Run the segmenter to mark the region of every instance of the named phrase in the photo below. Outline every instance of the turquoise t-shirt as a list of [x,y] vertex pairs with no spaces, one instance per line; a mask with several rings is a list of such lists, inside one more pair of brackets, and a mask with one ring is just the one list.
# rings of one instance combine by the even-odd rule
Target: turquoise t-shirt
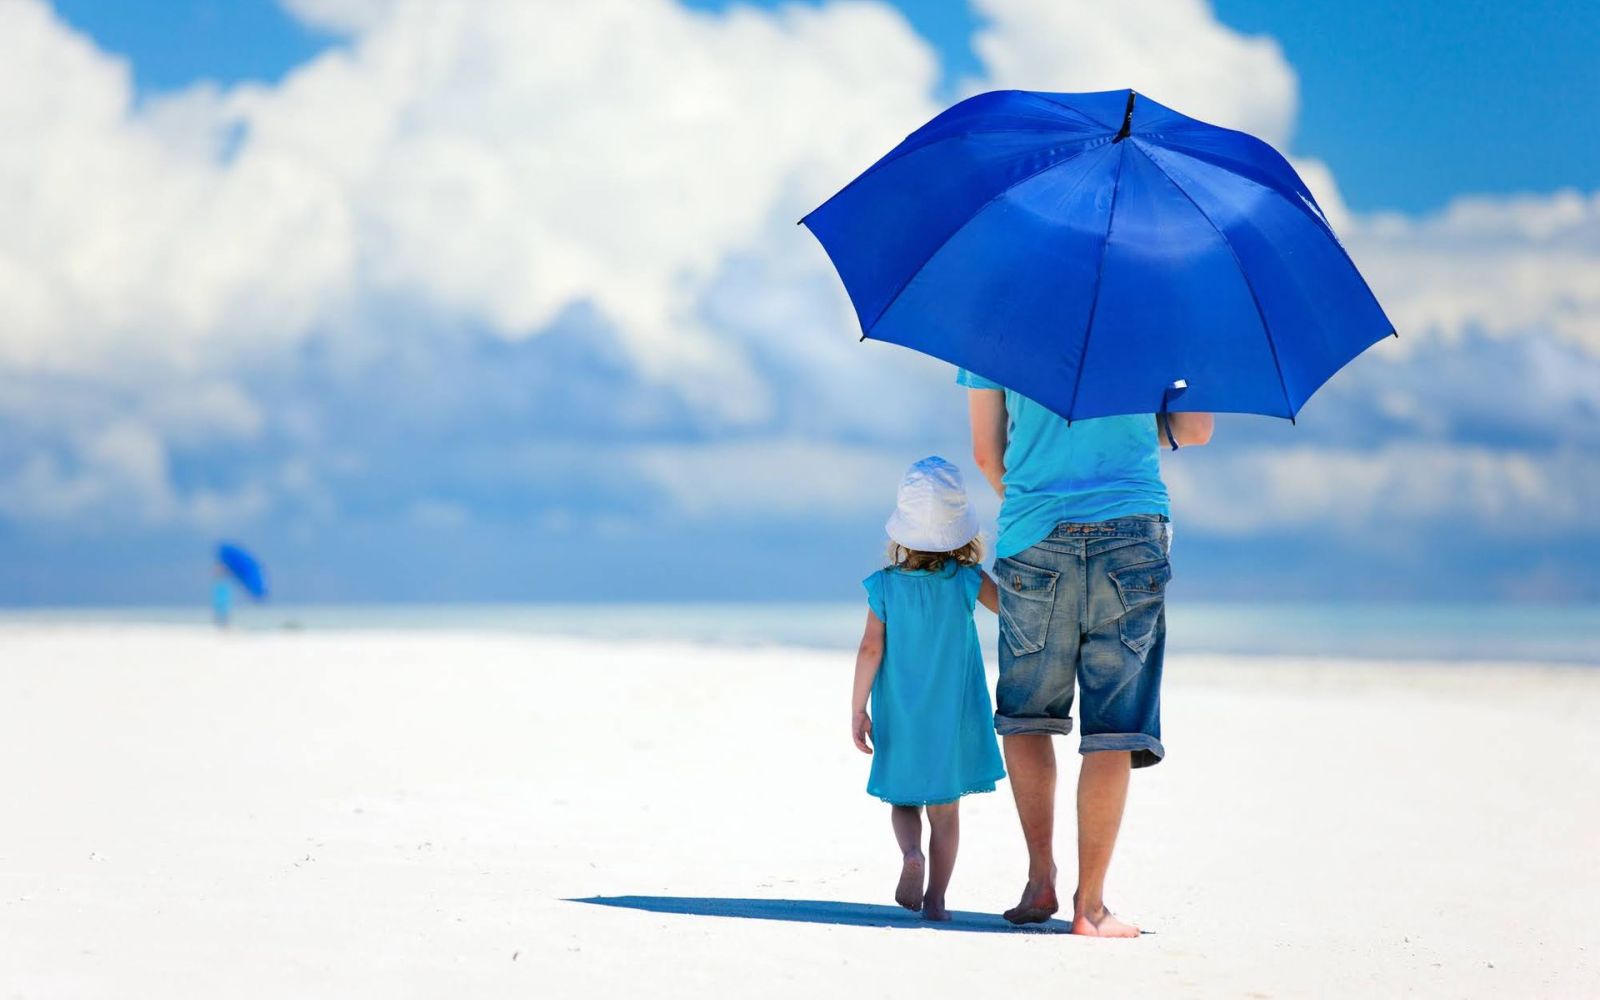
[[1060,522],[1096,522],[1137,515],[1170,515],[1170,502],[1159,468],[1159,443],[1154,415],[1130,415],[1068,421],[1055,412],[980,375],[961,369],[956,377],[959,385],[977,389],[1004,389],[1009,422],[1004,460],[1004,495],[1000,513],[996,557],[1015,555],[1045,539]]

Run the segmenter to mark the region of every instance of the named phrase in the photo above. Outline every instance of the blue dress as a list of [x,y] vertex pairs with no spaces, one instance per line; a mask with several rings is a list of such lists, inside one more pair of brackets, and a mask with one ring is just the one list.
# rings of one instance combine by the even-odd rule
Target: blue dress
[[868,793],[896,805],[948,804],[969,793],[992,791],[1005,774],[993,727],[993,715],[973,613],[982,580],[980,571],[951,561],[938,571],[880,570],[864,580],[870,609],[887,625],[884,657],[872,688],[873,753]]

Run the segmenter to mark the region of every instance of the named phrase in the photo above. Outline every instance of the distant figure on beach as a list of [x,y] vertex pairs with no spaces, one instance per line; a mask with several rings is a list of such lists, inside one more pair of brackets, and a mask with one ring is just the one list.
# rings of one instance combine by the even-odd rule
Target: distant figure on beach
[[227,568],[220,563],[215,566],[215,574],[211,588],[211,605],[214,623],[219,628],[229,628],[232,605],[232,592]]
[[232,585],[236,583],[255,601],[265,600],[268,593],[266,578],[260,560],[235,542],[219,542],[215,551],[215,578],[212,591],[212,603],[214,619],[219,627],[228,627],[232,604]]
[[[910,467],[899,490],[897,507],[887,522],[890,565],[865,578],[869,610],[857,658],[852,699],[852,734],[856,747],[873,757],[867,792],[891,804],[892,827],[903,859],[895,901],[933,921],[949,920],[945,899],[959,844],[959,799],[966,794],[992,791],[1005,772],[991,723],[992,711],[973,614],[977,602],[993,611],[998,608],[995,582],[977,566],[981,560],[977,518],[970,507],[959,470],[940,457],[928,457]],[[922,848],[922,813],[926,809],[930,831],[926,865]]]
[[994,571],[999,587],[1000,636],[994,729],[1003,737],[1006,763],[1029,857],[1028,879],[1017,906],[1003,914],[1013,924],[1044,922],[1058,910],[1053,843],[1056,773],[1052,736],[1071,733],[1075,686],[1079,701],[1081,767],[1077,786],[1078,872],[1073,900],[1073,933],[1110,937],[1136,937],[1138,928],[1115,917],[1104,903],[1104,888],[1125,805],[1131,769],[1156,764],[1166,755],[1160,737],[1160,694],[1165,633],[1164,594],[1170,573],[1170,506],[1158,463],[1161,444],[1198,445],[1209,442],[1214,420],[1209,413],[1171,413],[1164,423],[1151,414],[1068,421],[1042,405],[964,369],[956,380],[967,387],[974,459],[1002,501]]

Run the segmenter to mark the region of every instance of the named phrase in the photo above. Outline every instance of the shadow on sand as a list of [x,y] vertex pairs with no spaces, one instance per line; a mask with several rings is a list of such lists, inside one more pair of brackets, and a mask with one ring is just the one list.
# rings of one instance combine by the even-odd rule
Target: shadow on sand
[[567,900],[573,902],[654,912],[869,927],[884,927],[984,933],[1028,933],[1065,934],[1070,932],[1070,924],[1058,919],[1020,927],[1011,925],[998,915],[953,910],[949,922],[926,921],[917,913],[895,906],[811,900],[647,896],[599,896]]

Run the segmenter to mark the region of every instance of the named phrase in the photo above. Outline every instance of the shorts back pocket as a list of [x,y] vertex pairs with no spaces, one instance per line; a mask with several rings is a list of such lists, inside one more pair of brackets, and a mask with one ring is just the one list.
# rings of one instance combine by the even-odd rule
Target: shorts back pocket
[[1120,635],[1125,645],[1142,659],[1154,643],[1164,604],[1164,590],[1172,576],[1169,559],[1161,558],[1156,560],[1124,566],[1109,571],[1109,575],[1119,594],[1124,610],[1119,623]]
[[1045,647],[1059,573],[1032,567],[1009,558],[996,560],[994,568],[999,589],[1000,633],[1014,656],[1020,656],[1037,652]]

